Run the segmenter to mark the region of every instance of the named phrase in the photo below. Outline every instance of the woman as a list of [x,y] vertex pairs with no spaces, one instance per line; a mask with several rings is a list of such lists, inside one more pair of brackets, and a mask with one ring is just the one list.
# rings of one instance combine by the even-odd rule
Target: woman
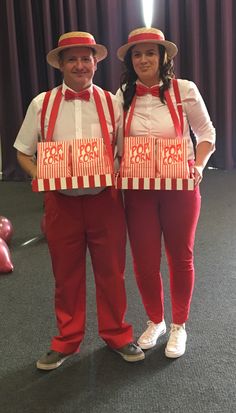
[[[129,34],[128,43],[119,48],[117,54],[119,59],[125,63],[126,70],[122,76],[120,89],[116,94],[123,100],[125,115],[125,142],[128,137],[148,138],[151,143],[154,136],[157,146],[165,139],[173,139],[181,137],[187,144],[186,153],[187,159],[186,164],[188,176],[194,179],[194,190],[128,190],[124,191],[127,222],[136,278],[144,306],[149,319],[147,328],[137,342],[142,349],[149,349],[156,345],[158,338],[166,332],[166,325],[164,320],[163,289],[160,271],[161,253],[161,239],[163,235],[169,270],[172,317],[169,339],[166,346],[165,355],[170,358],[177,358],[185,353],[187,337],[185,324],[189,316],[190,306],[194,284],[194,275],[193,252],[195,234],[200,211],[201,198],[199,188],[204,168],[215,149],[215,131],[202,98],[195,84],[187,80],[174,80],[173,59],[178,50],[174,43],[166,41],[162,32],[154,28],[139,28]],[[195,149],[190,134],[190,127],[195,136],[196,144]]]

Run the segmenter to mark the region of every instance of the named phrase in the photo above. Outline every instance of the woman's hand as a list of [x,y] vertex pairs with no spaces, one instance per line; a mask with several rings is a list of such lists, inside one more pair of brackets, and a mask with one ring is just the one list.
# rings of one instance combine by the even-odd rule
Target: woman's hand
[[204,167],[195,165],[193,166],[193,170],[192,174],[194,179],[194,186],[195,186],[199,185],[203,178],[203,168]]
[[196,149],[196,158],[195,163],[190,169],[190,175],[195,181],[194,186],[198,185],[202,181],[204,168],[206,165],[208,160],[215,149],[215,146],[209,142],[205,141],[199,144]]

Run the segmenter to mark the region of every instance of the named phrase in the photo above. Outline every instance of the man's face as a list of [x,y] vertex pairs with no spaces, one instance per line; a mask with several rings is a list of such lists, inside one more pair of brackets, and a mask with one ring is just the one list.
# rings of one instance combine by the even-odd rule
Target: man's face
[[76,91],[80,91],[87,88],[91,85],[94,74],[97,68],[97,59],[94,57],[92,49],[85,47],[73,47],[63,51],[61,55],[60,64],[60,69],[63,74],[64,80],[67,86]]

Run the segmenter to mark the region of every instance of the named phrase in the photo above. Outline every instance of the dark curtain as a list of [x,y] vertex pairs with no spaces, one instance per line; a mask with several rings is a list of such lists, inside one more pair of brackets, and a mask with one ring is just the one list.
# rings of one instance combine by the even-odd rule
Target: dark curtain
[[[126,43],[128,33],[133,29],[144,25],[141,0],[0,0],[0,137],[1,141],[3,180],[18,180],[26,177],[17,164],[15,151],[12,146],[21,124],[28,105],[33,97],[42,91],[50,89],[61,82],[60,73],[47,65],[45,57],[48,51],[57,46],[58,37],[65,32],[73,30],[90,31],[95,37],[97,42],[106,45],[109,51],[109,57],[99,64],[94,83],[115,92],[119,85],[119,79],[122,67],[116,56],[116,50],[121,44]],[[154,13],[152,25],[164,31],[166,38],[178,44],[179,52],[175,60],[176,76],[192,80],[197,84],[206,103],[217,132],[217,150],[210,160],[212,166],[224,169],[233,169],[236,165],[236,129],[234,120],[235,110],[235,78],[232,73],[235,62],[235,31],[232,27],[236,17],[236,2],[232,0],[154,0]]]

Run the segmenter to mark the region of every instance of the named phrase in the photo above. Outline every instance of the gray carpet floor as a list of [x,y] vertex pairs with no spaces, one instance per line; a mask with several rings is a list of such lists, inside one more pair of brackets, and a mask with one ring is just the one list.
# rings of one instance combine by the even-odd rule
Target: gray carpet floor
[[[40,227],[43,211],[43,194],[33,194],[28,182],[0,182],[0,214],[12,221],[14,233],[10,248],[14,271],[10,274],[0,274],[0,413],[144,413],[148,412],[165,413],[232,413],[236,411],[235,388],[235,293],[236,265],[236,171],[207,170],[201,186],[202,198],[202,212],[197,232],[195,249],[196,281],[190,317],[187,327],[188,338],[186,354],[177,360],[166,359],[164,352],[167,335],[163,336],[155,348],[146,352],[146,359],[139,363],[126,363],[119,356],[108,349],[97,333],[94,281],[89,256],[87,266],[87,326],[86,335],[80,354],[70,359],[57,370],[48,373],[37,371],[35,365],[37,358],[48,349],[50,338],[56,331],[53,309],[53,281],[47,245]],[[147,320],[133,275],[129,246],[127,246],[126,284],[128,300],[127,320],[133,323],[136,338],[144,330]],[[166,263],[163,257],[162,271],[164,280],[166,319],[167,324],[171,323],[169,296],[169,284]]]

